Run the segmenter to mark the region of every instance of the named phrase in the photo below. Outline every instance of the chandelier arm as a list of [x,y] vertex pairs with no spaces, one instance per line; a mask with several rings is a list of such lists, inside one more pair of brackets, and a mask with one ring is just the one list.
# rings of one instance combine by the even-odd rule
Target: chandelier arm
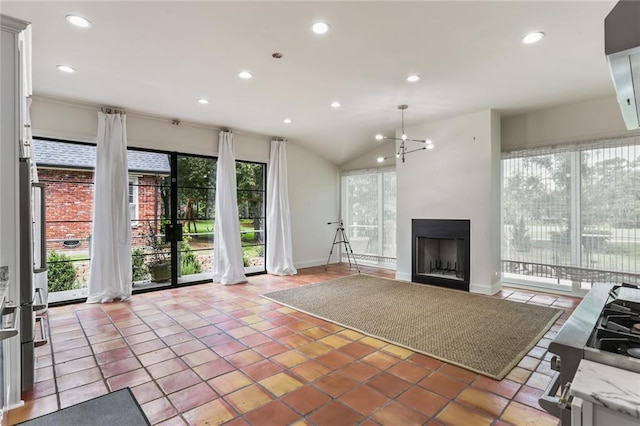
[[425,150],[426,150],[426,147],[422,147],[420,148],[419,148],[411,150],[406,150],[402,153],[405,154],[406,154],[418,151]]
[[[382,140],[390,140],[403,141],[403,139],[401,138],[391,137],[383,136]],[[408,139],[404,139],[404,141],[411,142],[426,143],[426,140],[410,139],[406,138]]]

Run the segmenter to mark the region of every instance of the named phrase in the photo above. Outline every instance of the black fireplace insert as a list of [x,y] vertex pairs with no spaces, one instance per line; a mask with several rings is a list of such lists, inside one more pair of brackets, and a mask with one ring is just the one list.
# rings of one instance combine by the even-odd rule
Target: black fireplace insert
[[470,220],[431,219],[412,219],[412,282],[428,284],[469,291],[470,273]]

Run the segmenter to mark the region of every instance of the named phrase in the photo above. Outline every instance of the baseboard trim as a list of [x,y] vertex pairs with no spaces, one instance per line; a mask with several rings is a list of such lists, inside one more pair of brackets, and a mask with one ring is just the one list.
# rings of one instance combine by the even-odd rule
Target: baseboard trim
[[500,280],[491,284],[479,284],[471,283],[469,289],[471,293],[475,293],[487,295],[493,295],[499,292],[502,286]]
[[[299,262],[295,262],[294,264],[297,269],[312,267],[324,265],[328,264],[327,263],[327,259],[315,259],[317,260],[312,260]],[[331,263],[337,263],[337,259],[336,261],[330,263],[329,265],[331,265]]]
[[4,410],[5,416],[8,411],[16,409],[24,406],[25,405],[25,401],[23,400],[21,400],[16,403],[10,404],[6,407],[5,408]]
[[[493,295],[500,291],[502,286],[500,281],[496,281],[490,285],[486,284],[477,284],[471,283],[469,289],[470,293],[476,293],[488,295]],[[396,271],[395,279],[410,282],[412,281],[412,275],[409,273],[405,273]]]
[[400,280],[410,282],[412,277],[410,273],[409,274],[396,271],[396,276],[394,277],[398,280]]

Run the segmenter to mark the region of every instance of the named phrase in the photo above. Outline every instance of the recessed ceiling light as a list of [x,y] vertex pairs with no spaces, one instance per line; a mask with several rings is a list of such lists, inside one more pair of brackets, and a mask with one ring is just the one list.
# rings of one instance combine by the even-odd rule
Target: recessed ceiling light
[[289,124],[293,121],[289,118],[286,118],[282,121],[286,124]]
[[533,44],[540,41],[543,38],[545,34],[542,32],[533,32],[526,35],[522,38],[522,43],[525,44]]
[[80,16],[69,14],[70,15],[66,15],[65,19],[70,23],[76,26],[83,28],[87,28],[91,26],[91,22],[85,18],[84,18]]
[[199,103],[205,105],[209,103],[209,101],[207,99],[201,98],[196,101]]
[[380,163],[384,162],[384,157],[378,157],[377,160],[378,163]]
[[375,137],[376,140],[381,140],[385,137],[383,135],[379,134],[378,133]]
[[416,81],[420,80],[420,76],[413,74],[415,75],[410,75],[407,77],[407,81],[410,82],[418,82]]
[[251,79],[253,76],[250,72],[246,71],[242,71],[237,75],[242,79]]
[[428,145],[427,144],[426,149],[430,150],[433,149],[434,149],[434,145],[432,144]]
[[59,70],[66,73],[74,73],[76,70],[73,68],[69,66],[65,65],[57,65],[58,70]]
[[331,107],[335,108],[339,108],[341,106],[340,102],[336,101],[335,101],[331,103]]
[[319,34],[324,34],[328,31],[330,27],[327,23],[323,22],[317,22],[312,25],[312,29],[314,33]]

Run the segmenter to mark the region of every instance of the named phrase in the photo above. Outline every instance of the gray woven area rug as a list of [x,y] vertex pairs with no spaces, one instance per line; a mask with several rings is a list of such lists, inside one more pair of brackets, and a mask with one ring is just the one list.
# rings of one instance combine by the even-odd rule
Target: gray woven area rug
[[515,302],[443,288],[376,277],[360,274],[319,283],[263,294],[267,299],[360,332],[499,380],[503,378],[513,368],[547,331],[563,312],[558,309]]

